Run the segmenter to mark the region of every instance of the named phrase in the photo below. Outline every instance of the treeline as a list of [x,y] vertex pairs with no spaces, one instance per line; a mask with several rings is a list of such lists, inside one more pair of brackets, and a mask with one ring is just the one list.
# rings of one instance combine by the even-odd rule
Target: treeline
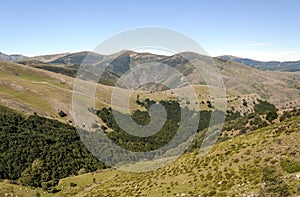
[[75,128],[66,124],[60,122],[35,115],[25,117],[9,109],[1,107],[0,118],[0,179],[7,179],[14,180],[23,184],[37,187],[41,186],[43,182],[47,182],[52,180],[56,180],[73,175],[77,175],[80,170],[87,172],[105,168],[105,166],[94,157],[87,149],[80,140],[80,138]]
[[[163,146],[167,143],[173,138],[177,131],[179,126],[177,122],[180,122],[181,114],[181,109],[178,103],[174,101],[162,101],[159,103],[164,106],[167,112],[167,118],[163,126],[160,131],[151,136],[147,137],[141,137],[130,134],[120,128],[115,119],[113,113],[117,113],[120,118],[125,120],[128,114],[123,114],[119,112],[115,111],[113,112],[111,108],[99,110],[95,112],[106,124],[109,127],[114,131],[107,133],[107,136],[116,144],[131,151],[138,152],[144,152],[148,151],[155,150]],[[137,124],[144,125],[148,124],[150,121],[150,117],[148,113],[149,112],[137,110],[130,116]],[[148,110],[153,103],[153,106],[156,102],[148,100],[142,105],[145,105]],[[137,133],[140,131],[131,131]],[[189,114],[192,116],[192,113]]]
[[[155,150],[169,143],[178,131],[179,127],[181,123],[181,118],[182,114],[185,114],[184,120],[192,123],[199,122],[199,123],[196,127],[197,132],[203,131],[209,127],[211,116],[213,112],[216,118],[217,117],[214,123],[218,124],[222,122],[222,116],[226,117],[225,116],[225,112],[218,110],[208,111],[210,110],[205,110],[198,112],[194,111],[187,108],[181,108],[179,103],[176,101],[160,101],[159,104],[165,107],[167,113],[167,117],[165,122],[163,126],[158,132],[151,136],[147,137],[141,137],[132,135],[121,129],[114,118],[114,114],[112,113],[117,113],[120,118],[126,119],[127,114],[123,114],[119,112],[115,111],[113,112],[111,108],[104,108],[100,110],[90,110],[94,113],[100,117],[107,126],[113,130],[113,132],[108,132],[107,135],[114,143],[128,150],[138,152],[143,152],[148,151]],[[150,121],[150,117],[148,111],[144,111],[136,110],[129,116],[138,124],[143,125],[147,125]],[[152,105],[156,105],[156,102],[149,99],[146,99],[144,102],[137,100],[137,104],[142,106],[149,110]],[[193,125],[185,124],[183,129],[185,130],[186,134],[186,140],[188,140],[188,136],[190,136]],[[195,115],[197,112],[200,117],[200,121],[194,121]],[[227,118],[235,118],[230,113]],[[134,133],[138,133],[140,131],[131,131]],[[107,130],[103,126],[102,129]]]

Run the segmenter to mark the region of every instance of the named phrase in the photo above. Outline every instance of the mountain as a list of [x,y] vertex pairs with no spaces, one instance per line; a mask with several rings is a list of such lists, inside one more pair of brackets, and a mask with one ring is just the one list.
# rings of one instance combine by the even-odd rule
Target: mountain
[[[187,52],[170,56],[165,56],[127,51],[122,51],[118,53],[106,56],[89,52],[82,52],[58,56],[48,56],[48,60],[55,57],[53,61],[42,61],[42,59],[27,59],[14,62],[0,62],[0,105],[7,106],[0,109],[0,140],[1,144],[0,165],[1,179],[11,179],[0,181],[0,196],[85,196],[230,196],[234,195],[239,196],[278,196],[299,195],[300,162],[299,157],[299,120],[300,110],[294,107],[299,106],[299,90],[300,72],[284,72],[260,70],[235,62],[204,56],[191,52]],[[141,75],[145,81],[160,75],[163,82],[171,85],[178,78],[170,73],[173,68],[182,73],[190,82],[199,100],[200,116],[201,123],[198,127],[197,134],[184,154],[168,165],[154,171],[133,173],[112,169],[104,170],[102,165],[96,161],[81,143],[75,129],[72,111],[72,94],[77,92],[73,88],[78,69],[81,63],[84,68],[90,67],[96,71],[104,71],[102,78],[96,85],[95,108],[85,105],[81,113],[87,110],[98,117],[92,122],[83,122],[82,127],[97,132],[85,132],[84,138],[94,142],[101,142],[97,135],[101,128],[114,143],[135,152],[155,149],[167,143],[178,127],[178,103],[183,104],[185,110],[190,110],[190,104],[183,98],[178,99],[173,92],[165,87],[150,85],[146,88],[140,86],[129,98],[130,117],[143,125],[149,121],[148,110],[152,102],[166,106],[168,122],[156,135],[140,139],[129,135],[116,125],[110,107],[115,82],[121,80],[123,87],[119,88],[123,95],[131,94],[130,84],[126,84],[126,78],[138,86]],[[217,66],[225,83],[227,104],[226,112],[220,112],[217,107],[211,105],[212,97],[202,75],[213,64]],[[200,155],[197,149],[201,146],[211,113],[226,113],[226,120],[219,140],[207,155]],[[169,158],[163,158],[154,164],[145,160],[139,162],[130,154],[123,155],[137,164],[131,163],[123,167],[127,170],[157,166]],[[114,152],[106,146],[92,146],[96,149],[103,148],[100,152],[112,158],[122,156],[121,151]],[[145,64],[146,68],[135,71],[133,75],[128,74],[129,69],[133,69],[140,64]],[[149,67],[154,62],[159,62],[169,66],[161,69]],[[166,155],[170,156],[178,146],[174,146]],[[185,86],[175,87],[176,90],[183,90]],[[147,74],[147,67],[152,69],[151,74]],[[195,116],[191,113],[187,113],[191,119]],[[12,111],[5,107],[12,108],[19,112]],[[97,77],[97,72],[89,74]],[[197,73],[198,67],[203,73]],[[184,129],[185,133],[189,133],[189,129]],[[269,104],[265,99],[276,105]],[[213,134],[207,137],[214,138]],[[33,188],[27,185],[40,187]],[[189,62],[183,57],[188,57]],[[149,86],[154,90],[149,91]],[[103,84],[109,81],[109,85]]]
[[58,58],[55,60],[50,62],[50,63],[57,64],[69,64],[67,65],[73,64],[77,64],[79,65],[83,63],[87,64],[91,64],[92,65],[100,61],[103,57],[102,55],[96,53],[84,51],[84,52],[73,53],[64,55],[62,57]]
[[22,55],[15,55],[17,54],[12,55],[8,55],[0,52],[0,61],[18,61],[27,57],[24,56]]
[[[165,90],[166,87],[149,84],[141,86],[141,75],[144,81],[149,81],[158,76],[166,76],[162,80],[168,84],[178,84],[176,76],[170,74],[172,67],[179,71],[194,85],[205,85],[206,83],[202,75],[197,70],[195,65],[204,68],[211,64],[215,64],[219,69],[226,87],[229,90],[244,94],[256,94],[263,98],[268,100],[279,107],[287,107],[300,105],[298,97],[300,90],[299,91],[300,72],[283,72],[262,70],[251,67],[232,61],[225,60],[218,58],[212,58],[204,56],[191,52],[187,52],[170,56],[157,55],[148,53],[138,53],[131,51],[122,51],[115,54],[105,56],[91,52],[83,52],[70,54],[60,58],[52,62],[44,63],[37,63],[27,62],[26,65],[70,76],[75,78],[80,65],[81,64],[87,65],[93,72],[89,73],[92,78],[97,78],[96,73],[102,72],[99,82],[105,85],[114,86],[116,82],[122,78],[123,82],[119,83],[123,88],[140,87],[140,89],[158,91]],[[163,67],[151,69],[151,75],[147,74],[147,69],[140,69],[128,75],[128,71],[138,65],[145,64],[145,65],[153,63],[158,62],[169,66],[169,68]],[[123,79],[127,79],[131,84],[126,83]],[[184,58],[188,57],[189,61]]]
[[236,56],[223,55],[225,56],[219,56],[218,58],[225,60],[236,62],[252,67],[253,67],[264,70],[280,71],[289,72],[300,71],[300,60],[298,61],[287,61],[283,62],[275,61],[259,61],[246,58],[234,57]]

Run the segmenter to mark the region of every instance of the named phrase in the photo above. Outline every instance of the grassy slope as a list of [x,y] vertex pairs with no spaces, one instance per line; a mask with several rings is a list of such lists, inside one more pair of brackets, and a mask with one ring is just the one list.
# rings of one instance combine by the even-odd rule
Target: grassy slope
[[245,66],[245,65],[228,61],[223,61],[215,57],[214,59],[218,66],[223,77],[223,81],[228,89],[234,90],[243,94],[247,94],[256,93],[261,97],[268,100],[279,107],[288,106],[299,106],[300,104],[299,99],[298,99],[300,91],[296,88],[296,84],[298,84],[300,79],[300,72],[286,72],[268,71],[264,71]]
[[[172,163],[158,170],[140,173],[127,172],[116,170],[107,170],[102,172],[85,174],[79,176],[62,179],[57,187],[61,192],[54,194],[45,194],[39,188],[38,191],[44,196],[58,196],[62,197],[75,196],[170,196],[186,194],[186,196],[194,196],[206,194],[210,194],[216,196],[230,196],[234,194],[238,196],[251,193],[258,194],[263,187],[262,175],[265,167],[275,169],[282,183],[281,184],[287,184],[291,195],[296,194],[300,180],[295,178],[294,174],[290,174],[284,171],[280,165],[280,159],[287,158],[293,160],[299,161],[300,125],[299,126],[300,117],[294,117],[282,123],[267,127],[248,134],[239,136],[216,145],[212,149],[206,156],[199,157],[198,151],[184,155]],[[31,196],[36,192],[31,188],[25,188],[1,182],[0,185],[1,191],[13,191],[20,196]],[[70,188],[70,181],[78,184],[75,188]],[[30,193],[24,193],[26,189]],[[95,177],[95,183],[92,181]],[[279,189],[280,185],[276,185]]]
[[[57,113],[59,110],[63,110],[69,115],[71,114],[72,91],[74,79],[70,77],[55,73],[15,63],[0,62],[0,103],[23,112],[36,112],[41,115],[59,119]],[[140,91],[138,90],[133,93],[130,100],[131,109],[142,109],[135,102],[138,94],[142,100],[148,98],[159,101],[159,100],[174,99],[176,95],[170,94],[170,91],[151,93],[148,91]],[[98,108],[110,106],[111,99],[111,95],[114,89],[113,87],[99,84],[98,83],[96,95],[96,107]],[[197,94],[199,94],[198,98],[205,101],[209,100],[209,92],[206,86],[200,85],[195,85],[194,88]],[[233,98],[235,97],[240,94],[234,91],[228,90],[227,94]],[[207,109],[207,104],[203,105],[199,104],[200,109]],[[239,106],[239,102],[233,104]],[[72,119],[70,116],[65,119]]]
[[[264,71],[253,68],[234,62],[221,60],[217,58],[213,58],[214,62],[217,64],[221,74],[223,75],[223,80],[225,85],[227,89],[238,92],[241,94],[256,94],[263,98],[268,100],[279,107],[294,106],[299,106],[300,104],[298,97],[300,92],[300,90],[296,88],[299,82],[300,78],[300,72],[280,72]],[[148,59],[161,60],[161,57],[153,55],[148,56],[147,54],[137,54],[132,52],[128,52],[128,54],[133,53],[131,59],[131,64],[134,64],[140,61],[144,61]],[[201,76],[196,72],[194,68],[190,68],[192,72],[187,72],[187,78],[195,84],[203,84],[204,82]],[[180,57],[178,60],[179,66],[175,68],[183,71],[189,68],[189,65],[181,64]],[[71,55],[76,59],[81,57],[86,53],[76,53]],[[171,56],[168,61],[174,64],[177,59]],[[66,59],[62,62],[68,61],[67,56],[61,59]],[[106,58],[113,58],[115,54]],[[118,71],[122,66],[118,65],[120,68],[116,68]],[[136,59],[136,54],[139,58]],[[202,64],[200,60],[199,65]]]
[[220,143],[213,147],[212,151],[203,157],[199,157],[198,152],[184,155],[179,159],[170,165],[156,171],[145,173],[127,173],[112,180],[104,184],[100,184],[91,191],[81,193],[78,195],[95,196],[109,196],[115,194],[126,196],[130,196],[139,194],[154,196],[172,196],[183,193],[188,194],[197,194],[212,193],[215,191],[217,196],[224,196],[234,194],[240,194],[258,193],[263,186],[262,175],[264,167],[269,166],[277,171],[284,182],[288,184],[291,193],[296,192],[300,181],[282,170],[280,166],[280,158],[289,158],[293,160],[297,160],[300,138],[300,132],[299,117],[290,120],[279,125],[275,125],[262,129],[256,131],[250,134],[240,136],[224,142]]

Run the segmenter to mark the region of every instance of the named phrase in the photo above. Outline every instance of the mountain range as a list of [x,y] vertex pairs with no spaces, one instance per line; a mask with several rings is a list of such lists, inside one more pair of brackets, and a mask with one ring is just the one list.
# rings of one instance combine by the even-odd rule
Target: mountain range
[[225,56],[219,56],[218,58],[225,60],[231,61],[239,63],[252,67],[264,70],[280,71],[289,72],[300,71],[300,60],[298,61],[287,61],[283,62],[277,61],[259,61],[247,58],[243,58],[227,55],[223,55]]
[[24,56],[22,55],[15,55],[17,54],[12,55],[8,55],[0,52],[0,61],[18,61],[27,57]]
[[[261,70],[231,61],[223,60],[219,58],[211,58],[190,52],[168,56],[157,55],[148,53],[138,53],[131,51],[122,51],[118,53],[106,56],[91,52],[83,52],[67,54],[62,54],[33,57],[11,62],[4,62],[0,63],[2,78],[0,86],[1,88],[1,101],[7,105],[27,111],[35,111],[49,116],[53,116],[57,115],[57,110],[62,109],[70,114],[71,110],[71,105],[69,101],[72,94],[72,87],[79,68],[82,63],[88,65],[93,68],[103,71],[102,75],[99,80],[99,90],[101,90],[98,100],[100,106],[105,106],[110,105],[110,94],[115,83],[120,80],[125,76],[137,87],[139,82],[139,76],[143,76],[144,80],[149,80],[160,75],[167,76],[164,81],[169,84],[177,84],[172,82],[178,78],[169,75],[169,69],[153,70],[153,76],[147,74],[143,71],[137,71],[135,75],[127,75],[126,72],[138,64],[146,64],[150,62],[161,62],[181,72],[197,90],[201,96],[208,94],[205,87],[206,84],[204,78],[198,73],[193,64],[200,66],[204,66],[208,60],[212,62],[219,68],[228,96],[236,98],[238,102],[242,102],[241,98],[245,95],[254,95],[258,98],[266,99],[280,108],[288,108],[300,105],[298,97],[300,92],[300,76],[299,72],[279,72]],[[139,92],[152,90],[157,92],[157,97],[172,97],[172,95],[166,94],[167,88],[156,84],[146,84],[148,87],[143,86],[139,87]],[[125,82],[120,84],[125,88],[129,88],[131,84],[127,85]],[[189,57],[190,61],[188,61],[182,56]],[[148,93],[147,97],[152,97]],[[239,106],[236,102],[235,107]],[[236,97],[240,94],[240,98]]]
[[[258,69],[232,61],[224,60],[220,58],[212,58],[191,52],[187,52],[169,56],[158,55],[147,53],[138,53],[131,51],[122,51],[118,53],[104,56],[93,52],[83,52],[68,54],[64,56],[56,55],[53,61],[49,62],[40,62],[33,58],[18,62],[19,63],[38,68],[67,75],[71,77],[75,77],[80,65],[83,64],[94,67],[103,72],[99,80],[101,84],[113,86],[121,77],[129,79],[132,82],[136,82],[135,86],[137,86],[141,75],[147,81],[151,80],[155,76],[147,75],[146,71],[137,71],[131,75],[126,74],[129,69],[141,64],[145,64],[153,62],[159,62],[167,65],[179,71],[194,85],[205,85],[206,83],[202,75],[197,72],[196,66],[204,67],[209,64],[213,64],[217,66],[223,78],[226,88],[244,94],[251,94],[255,93],[265,99],[268,99],[275,104],[283,106],[298,103],[296,98],[299,93],[299,85],[300,77],[299,72],[276,72]],[[152,70],[157,77],[158,75],[169,76],[163,80],[169,83],[175,80],[168,69]],[[143,89],[164,90],[165,87],[150,85]],[[127,84],[124,82],[120,84],[126,88]],[[95,73],[89,73],[92,75]]]
[[[47,63],[51,62],[52,63],[75,64],[81,64],[88,53],[89,55],[89,60],[85,59],[86,63],[90,63],[93,64],[102,59],[105,56],[95,53],[91,57],[91,52],[87,52],[69,53],[54,54],[48,55],[43,55],[31,57],[27,57],[22,55],[8,55],[0,52],[0,61],[10,61],[31,60],[35,60]],[[300,61],[260,61],[247,58],[243,58],[230,55],[223,55],[216,58],[218,58],[243,64],[252,67],[257,68],[263,70],[279,71],[286,72],[291,72],[300,71]]]
[[[300,172],[299,149],[299,117],[300,71],[286,72],[262,70],[233,61],[209,57],[190,52],[167,56],[129,51],[122,51],[116,54],[104,55],[86,51],[77,53],[58,54],[34,57],[7,58],[0,62],[0,149],[0,196],[58,196],[62,197],[77,196],[220,196],[280,196],[299,195],[299,177]],[[179,71],[189,81],[197,96],[201,122],[198,132],[184,154],[167,166],[154,170],[150,167],[162,164],[170,158],[156,160],[154,164],[146,160],[126,165],[119,170],[108,168],[100,163],[85,149],[75,128],[72,106],[72,95],[78,92],[74,89],[75,77],[85,72],[80,68],[91,68],[91,71],[103,71],[102,75],[95,85],[96,91],[94,96],[95,106],[91,108],[87,105],[83,109],[98,115],[97,119],[90,122],[83,122],[82,127],[96,131],[102,131],[119,146],[137,151],[144,147],[153,148],[169,138],[167,134],[175,130],[177,116],[170,116],[169,124],[158,136],[140,141],[134,137],[129,137],[116,127],[110,111],[112,96],[116,82],[122,81],[120,89],[124,95],[131,94],[131,86],[124,80],[124,76],[137,87],[129,99],[130,116],[142,124],[148,122],[147,109],[151,103],[164,103],[172,115],[177,114],[177,103],[191,110],[192,104],[185,99],[176,97],[174,90],[183,90],[185,86],[173,86],[174,89],[153,84],[138,87],[141,76],[147,81],[160,75],[163,83],[176,84],[178,77],[169,74],[174,69]],[[199,151],[206,129],[208,114],[220,112],[211,102],[217,98],[212,96],[204,77],[197,73],[197,67],[204,71],[213,65],[219,69],[226,91],[226,117],[220,138],[208,154],[199,157]],[[154,67],[150,75],[144,70],[137,70],[133,76],[127,72],[140,64],[149,65],[154,62],[159,62],[169,66],[158,70]],[[103,153],[116,158],[121,154],[104,146]],[[122,171],[140,169],[152,170],[148,172],[131,173]],[[96,72],[89,72],[91,78],[98,77]]]

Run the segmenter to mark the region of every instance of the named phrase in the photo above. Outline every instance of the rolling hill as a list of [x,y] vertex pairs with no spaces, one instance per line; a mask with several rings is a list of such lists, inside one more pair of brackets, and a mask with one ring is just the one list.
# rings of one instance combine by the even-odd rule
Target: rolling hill
[[[151,75],[147,75],[146,71],[136,71],[134,75],[125,74],[128,70],[140,64],[144,64],[158,62],[169,66],[179,71],[194,85],[206,85],[205,80],[197,70],[194,65],[199,66],[204,68],[210,64],[215,64],[219,69],[224,81],[226,89],[237,92],[241,94],[257,94],[258,96],[268,100],[281,108],[286,107],[300,106],[298,97],[299,91],[300,72],[289,72],[267,71],[261,70],[230,61],[224,60],[217,58],[211,58],[188,52],[171,56],[164,56],[145,53],[138,53],[130,51],[123,51],[119,53],[106,56],[87,52],[76,53],[68,55],[46,64],[27,62],[23,63],[29,66],[35,67],[75,77],[80,64],[89,65],[94,68],[103,73],[99,81],[102,84],[113,86],[119,80],[121,76],[126,78],[135,83],[134,86],[138,86],[139,77],[142,76],[145,81],[153,79]],[[176,81],[177,77],[173,78],[169,73],[170,69],[163,69],[155,70],[152,71],[164,76],[170,76],[163,80],[171,85],[174,80]],[[151,89],[161,91],[165,87],[148,85],[145,89]],[[125,82],[121,83],[124,88],[128,88]],[[184,58],[188,56],[189,62]],[[139,87],[143,89],[143,86]]]
[[[2,153],[8,160],[1,163],[11,162],[10,173],[5,176],[14,179],[0,182],[0,195],[39,196],[198,196],[265,195],[285,196],[298,194],[300,163],[298,159],[299,119],[299,95],[300,91],[298,87],[300,78],[299,72],[284,72],[259,70],[242,64],[216,58],[212,58],[189,52],[172,56],[165,56],[127,51],[107,56],[86,52],[45,56],[35,59],[25,59],[14,62],[6,61],[0,62],[0,104],[14,109],[26,115],[8,115],[2,107],[2,126],[0,131]],[[124,135],[121,129],[115,124],[110,112],[112,94],[115,82],[124,76],[138,84],[139,76],[145,75],[145,70],[138,71],[133,75],[128,75],[128,70],[140,64],[147,64],[153,62],[161,62],[183,73],[190,82],[199,100],[197,102],[205,121],[208,114],[217,109],[209,103],[216,98],[212,98],[204,79],[197,71],[196,66],[207,69],[211,62],[219,68],[226,88],[227,107],[225,124],[219,141],[208,154],[200,157],[197,150],[203,139],[203,133],[207,127],[200,124],[195,139],[182,156],[168,165],[155,171],[131,173],[112,169],[89,173],[85,170],[79,171],[84,166],[83,162],[89,162],[90,171],[96,170],[96,162],[80,143],[75,131],[72,110],[72,94],[77,92],[73,88],[75,77],[82,61],[87,66],[104,71],[103,79],[96,83],[85,81],[96,85],[95,108],[88,108],[90,112],[97,114],[98,120],[89,124],[84,124],[84,128],[93,130],[102,129],[118,145],[135,150],[145,150],[157,148],[165,138],[171,137],[168,128],[176,128],[178,121],[172,105],[182,104],[189,111],[193,105],[184,99],[178,100],[173,91],[183,91],[187,86],[175,86],[171,89],[151,84],[137,88],[129,99],[130,105],[129,115],[143,124],[147,122],[148,103],[162,103],[170,107],[171,118],[163,131],[155,137],[140,141],[133,137]],[[165,74],[164,82],[172,84],[176,77],[168,74],[170,70],[165,69],[155,71],[153,75],[145,76],[146,81],[160,74]],[[58,163],[67,162],[68,169],[58,168],[53,172],[51,167],[55,162],[48,160],[55,157]],[[123,170],[129,170],[137,167],[142,168],[150,164],[145,161],[123,167]],[[28,161],[23,158],[21,150],[29,152],[33,150],[37,157],[33,156]],[[125,82],[119,89],[125,94],[131,90]],[[27,166],[17,167],[20,158]],[[41,186],[44,188],[34,188],[21,184],[25,183],[35,186]],[[73,161],[71,158],[81,154],[86,155]],[[278,110],[271,104],[262,100],[267,100],[277,106]],[[112,154],[108,148],[104,154]],[[39,149],[38,143],[46,146]],[[151,167],[161,163],[150,163]],[[69,177],[72,173],[81,175]],[[31,180],[33,176],[40,181]],[[14,143],[16,138],[21,144]],[[4,164],[2,171],[7,172]],[[73,143],[67,143],[62,138]],[[59,181],[53,179],[64,178]],[[188,57],[189,61],[182,57]],[[48,161],[46,165],[42,163]],[[13,172],[18,172],[15,176]]]

